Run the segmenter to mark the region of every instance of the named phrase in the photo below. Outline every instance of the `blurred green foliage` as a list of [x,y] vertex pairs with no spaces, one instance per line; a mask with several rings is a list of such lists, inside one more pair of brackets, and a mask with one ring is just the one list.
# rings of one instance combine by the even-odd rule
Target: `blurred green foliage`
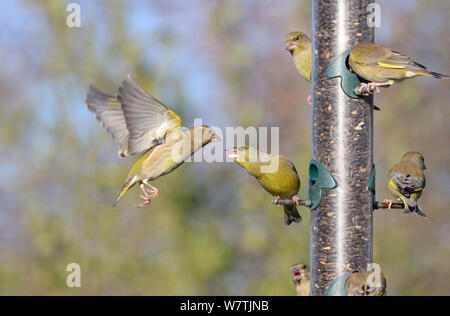
[[[0,152],[0,295],[53,295],[130,295],[294,295],[294,290],[289,273],[290,266],[298,262],[309,262],[309,210],[300,209],[304,222],[300,225],[283,226],[283,210],[270,204],[271,198],[244,170],[233,164],[189,163],[155,182],[161,194],[149,207],[136,210],[137,190],[131,190],[115,210],[111,204],[135,158],[122,160],[117,157],[115,146],[83,104],[88,85],[93,84],[112,94],[128,72],[147,90],[181,114],[187,126],[192,126],[192,117],[202,117],[204,123],[224,128],[228,126],[280,126],[281,150],[295,162],[303,184],[307,182],[306,170],[310,155],[310,114],[306,99],[310,88],[296,72],[282,41],[284,34],[296,29],[310,32],[310,1],[277,2],[251,1],[81,1],[83,27],[73,30],[65,26],[67,1],[19,1],[13,6],[0,5],[4,31],[1,37],[3,66],[0,70]],[[403,83],[378,95],[375,102],[383,110],[375,115],[375,159],[377,166],[377,197],[388,197],[384,181],[390,168],[406,150],[423,151],[427,164],[427,188],[420,202],[429,220],[395,213],[375,213],[374,256],[383,269],[388,281],[388,293],[392,295],[449,294],[450,233],[449,192],[450,187],[448,82],[419,79]],[[447,1],[394,1],[380,0],[383,18],[378,41],[408,54],[439,72],[450,73],[450,38],[446,35],[450,22],[442,14],[450,9]],[[73,261],[81,265],[83,287],[73,290],[66,286],[66,265]],[[299,196],[307,196],[304,184]]]

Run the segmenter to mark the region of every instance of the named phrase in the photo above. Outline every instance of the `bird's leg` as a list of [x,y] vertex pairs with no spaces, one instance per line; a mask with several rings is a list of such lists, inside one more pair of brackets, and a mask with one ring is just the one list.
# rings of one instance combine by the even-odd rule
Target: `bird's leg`
[[380,91],[379,87],[389,86],[392,84],[389,82],[385,82],[379,83],[375,82],[371,82],[367,85],[369,86],[368,88],[372,87],[376,87],[376,93],[379,93]]
[[394,202],[394,201],[389,199],[385,199],[384,201],[383,199],[383,203],[388,203],[388,209],[391,209],[392,205]]
[[298,196],[294,195],[292,198],[292,200],[296,206],[299,206],[301,201],[301,200]]
[[365,83],[361,83],[361,84],[358,90],[358,94],[365,96],[369,96],[370,94],[366,92],[363,92],[363,90],[365,90],[369,91],[370,87],[369,88],[369,84]]
[[[143,207],[149,205],[153,199],[157,197],[159,193],[157,188],[146,182],[143,182],[139,185],[141,190],[144,194],[139,196],[143,199],[143,202],[136,206],[139,207]],[[144,185],[146,185],[150,187],[150,190],[146,189]]]
[[146,192],[148,193],[150,192],[149,198],[152,199],[156,198],[159,194],[159,193],[158,189],[149,183],[147,182],[142,182],[146,185],[151,189]]
[[312,103],[312,97],[310,93],[307,98],[308,104],[311,105]]
[[278,206],[281,206],[281,203],[282,201],[280,197],[281,196],[277,196],[273,199],[272,203]]

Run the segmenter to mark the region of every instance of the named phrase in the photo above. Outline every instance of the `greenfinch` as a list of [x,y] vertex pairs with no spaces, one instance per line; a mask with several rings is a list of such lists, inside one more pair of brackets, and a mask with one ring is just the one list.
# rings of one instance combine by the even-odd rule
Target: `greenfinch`
[[93,111],[96,118],[119,146],[119,157],[125,157],[145,152],[142,156],[134,165],[129,173],[121,190],[113,205],[116,206],[120,198],[134,185],[138,183],[143,194],[141,197],[143,201],[138,207],[146,206],[159,194],[158,189],[148,182],[174,170],[196,151],[210,142],[221,141],[212,128],[207,126],[196,126],[190,129],[182,127],[182,121],[179,116],[162,103],[145,92],[128,76],[119,89],[119,94],[117,98],[102,92],[93,87],[90,87],[85,101],[89,110]]
[[399,53],[387,47],[374,43],[367,42],[359,44],[352,48],[349,58],[349,64],[352,70],[360,77],[370,82],[362,84],[360,90],[365,87],[376,87],[378,93],[380,87],[385,87],[390,86],[405,79],[412,78],[418,76],[430,76],[439,79],[447,79],[449,76],[430,71],[424,66],[414,61],[407,56]]
[[306,35],[304,33],[295,31],[290,33],[286,35],[284,39],[286,50],[290,52],[293,58],[296,68],[301,75],[309,82],[311,82],[312,56],[312,42],[310,38]]
[[[295,31],[290,33],[286,35],[284,39],[285,45],[286,50],[289,51],[293,58],[296,68],[301,75],[310,83],[311,81],[312,57],[312,42],[310,38],[306,35],[304,33]],[[308,103],[311,104],[311,94],[308,97]]]
[[360,271],[358,272],[353,272],[348,279],[345,284],[345,289],[348,296],[386,296],[386,279],[381,271],[377,277],[376,272],[366,271]]
[[[388,185],[390,191],[393,195],[398,197],[403,201],[405,209],[405,213],[409,213],[414,212],[423,217],[427,217],[419,208],[417,201],[421,196],[426,184],[425,176],[423,172],[426,168],[423,155],[418,152],[407,152],[402,158],[400,162],[393,167],[390,171],[388,177],[389,184]],[[391,199],[386,202],[392,203]]]
[[308,266],[304,264],[301,263],[293,265],[290,269],[291,274],[295,287],[297,296],[309,296],[310,292],[310,270]]
[[[243,145],[228,149],[228,156],[241,166],[246,169],[249,174],[255,177],[264,189],[278,199],[291,199],[297,206],[300,199],[296,196],[300,187],[300,179],[293,163],[287,157],[280,155],[270,155],[261,151],[258,151],[252,147]],[[285,224],[289,225],[293,222],[300,223],[302,219],[295,205],[284,205],[285,219]]]

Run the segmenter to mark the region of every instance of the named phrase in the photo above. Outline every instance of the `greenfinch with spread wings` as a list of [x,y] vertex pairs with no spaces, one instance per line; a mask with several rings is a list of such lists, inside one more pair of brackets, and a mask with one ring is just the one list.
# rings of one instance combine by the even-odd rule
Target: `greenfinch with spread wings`
[[391,48],[378,44],[369,42],[359,44],[352,48],[349,58],[349,64],[352,70],[360,77],[368,81],[368,84],[362,83],[361,88],[365,86],[372,87],[376,87],[378,93],[380,87],[386,87],[394,85],[396,83],[409,78],[413,78],[419,76],[427,76],[439,79],[446,79],[450,78],[449,76],[434,72],[428,69],[424,66],[414,61],[409,57],[391,49]]
[[[254,176],[265,190],[278,199],[292,199],[295,204],[300,200],[296,195],[300,187],[300,179],[293,163],[287,157],[280,155],[270,155],[261,151],[258,151],[252,147],[243,145],[228,149],[228,156],[245,169],[250,175]],[[300,223],[302,219],[295,205],[290,205],[284,205],[285,219],[285,224],[289,225],[293,222]]]
[[147,93],[141,88],[128,76],[119,89],[119,94],[117,98],[102,92],[94,87],[90,87],[85,101],[89,110],[91,110],[119,147],[119,156],[124,157],[144,153],[136,162],[129,173],[121,190],[113,205],[114,207],[119,200],[133,185],[138,184],[143,194],[141,197],[143,201],[138,207],[146,206],[159,194],[158,189],[149,182],[174,170],[196,151],[210,142],[220,141],[214,130],[207,126],[196,126],[190,129],[182,127],[182,121],[180,117],[161,102]]
[[[414,212],[423,217],[427,216],[419,209],[418,200],[421,196],[426,184],[425,176],[423,172],[426,168],[423,155],[418,152],[408,152],[402,157],[401,161],[392,168],[389,173],[388,180],[389,181],[388,186],[391,193],[399,198],[403,201],[405,208],[405,213],[409,213]],[[392,203],[391,199],[386,202]]]

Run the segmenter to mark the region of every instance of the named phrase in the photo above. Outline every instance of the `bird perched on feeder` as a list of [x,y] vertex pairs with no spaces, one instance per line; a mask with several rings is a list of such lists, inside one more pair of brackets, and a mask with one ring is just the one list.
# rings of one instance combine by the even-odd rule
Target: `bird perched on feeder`
[[377,276],[377,272],[365,271],[359,271],[351,273],[351,274],[345,284],[345,289],[348,296],[386,296],[386,280],[381,270]]
[[148,182],[172,171],[181,165],[194,152],[210,142],[220,141],[214,130],[207,126],[196,126],[189,129],[182,127],[182,121],[180,117],[162,103],[145,92],[128,76],[119,89],[119,94],[117,98],[99,91],[95,87],[90,87],[85,101],[89,110],[93,111],[96,118],[119,146],[119,157],[125,157],[145,152],[142,156],[133,166],[120,192],[113,205],[114,207],[127,190],[137,183],[144,194],[140,196],[144,201],[137,206],[142,207],[149,204],[159,194],[157,188]]
[[295,287],[297,296],[309,296],[310,292],[310,270],[308,266],[304,264],[300,263],[293,265],[290,269],[291,274]]
[[367,42],[368,43],[361,43],[352,48],[349,58],[349,64],[352,70],[360,77],[370,82],[368,83],[363,83],[359,89],[365,88],[376,87],[376,91],[379,92],[379,87],[387,87],[392,85],[405,79],[412,78],[418,76],[428,76],[440,79],[448,79],[450,76],[445,75],[430,71],[424,66],[414,61],[407,56],[379,44]]
[[[227,150],[228,156],[241,166],[246,169],[249,174],[255,177],[264,189],[271,194],[278,200],[283,199],[292,199],[293,204],[299,205],[300,199],[296,196],[300,187],[300,179],[293,163],[287,157],[280,155],[270,155],[261,151],[258,151],[252,147],[242,145]],[[285,224],[289,225],[293,222],[300,223],[302,219],[297,210],[296,205],[284,205],[285,219]]]
[[[427,217],[419,208],[417,199],[418,200],[422,194],[424,187],[425,189],[426,182],[423,170],[426,169],[423,154],[416,152],[407,152],[398,164],[397,164],[390,170],[388,178],[389,184],[389,189],[392,194],[399,197],[403,201],[405,209],[405,213],[409,213],[414,212],[423,217]],[[391,200],[386,200],[389,204],[389,209],[393,201]]]
[[[311,80],[312,58],[312,42],[310,38],[302,32],[295,31],[286,35],[284,39],[285,45],[286,50],[289,51],[293,58],[297,70],[310,84]],[[311,95],[308,95],[308,103],[311,104]]]

